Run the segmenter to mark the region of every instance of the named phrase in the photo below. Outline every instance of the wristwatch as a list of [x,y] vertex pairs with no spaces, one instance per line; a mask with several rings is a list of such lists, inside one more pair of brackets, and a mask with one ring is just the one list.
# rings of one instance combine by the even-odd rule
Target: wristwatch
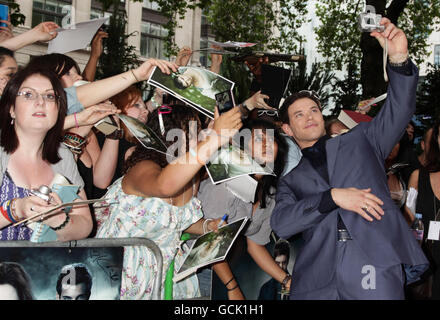
[[124,131],[121,127],[121,129],[117,129],[110,134],[105,136],[107,137],[106,138],[114,140],[118,140],[124,137]]

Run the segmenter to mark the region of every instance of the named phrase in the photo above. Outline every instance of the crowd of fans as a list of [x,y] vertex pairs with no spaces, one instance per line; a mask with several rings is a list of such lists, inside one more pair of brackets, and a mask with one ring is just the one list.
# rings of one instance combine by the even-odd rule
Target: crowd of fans
[[[244,231],[248,252],[257,265],[273,279],[270,287],[288,292],[294,281],[285,265],[281,266],[266,248],[273,231],[270,224],[279,179],[290,172],[301,160],[302,155],[287,126],[286,113],[278,115],[278,106],[268,106],[266,95],[257,91],[230,111],[220,114],[216,111],[212,121],[191,107],[156,88],[148,101],[143,100],[143,94],[136,84],[149,78],[154,66],[167,75],[188,64],[193,51],[187,47],[181,49],[174,63],[150,58],[136,68],[112,77],[95,81],[97,63],[103,51],[102,39],[109,35],[100,30],[92,41],[90,58],[83,72],[71,57],[61,54],[52,54],[35,57],[25,66],[18,66],[13,52],[38,41],[48,41],[56,37],[57,24],[44,22],[29,31],[14,37],[10,33],[0,41],[0,177],[1,191],[0,240],[31,240],[33,231],[27,224],[13,225],[62,202],[57,193],[51,193],[49,201],[44,201],[30,192],[42,185],[50,185],[57,172],[79,187],[78,200],[105,198],[109,205],[95,208],[91,205],[74,206],[70,212],[60,210],[41,222],[55,231],[58,241],[78,240],[90,237],[107,238],[145,237],[156,242],[163,254],[163,280],[172,260],[179,264],[182,257],[177,253],[182,232],[200,235],[217,229],[220,220],[226,211],[230,222],[246,216],[251,219]],[[414,141],[414,123],[409,123],[406,132],[391,152],[383,165],[391,197],[410,226],[415,214],[405,206],[408,188],[418,189],[417,213],[422,213],[426,231],[431,220],[436,221],[440,207],[440,159],[439,136],[440,122],[425,133],[421,142],[422,155],[416,156]],[[221,146],[228,144],[237,131],[247,129],[252,133],[252,143],[241,147],[260,163],[272,166],[275,175],[252,175],[258,184],[253,203],[244,202],[221,184],[212,184],[203,167]],[[145,247],[130,247],[125,250],[120,299],[150,299],[157,269],[155,258]],[[184,153],[169,164],[164,154],[143,147],[119,118],[117,114],[124,114],[143,122],[159,137],[164,137],[169,130],[179,128],[185,135]],[[440,278],[437,267],[440,262],[438,241],[425,240],[422,246],[431,266],[421,282],[408,288],[408,298],[440,298]],[[173,290],[175,299],[186,299],[208,294],[210,285],[201,271],[175,284]],[[226,261],[210,266],[224,284],[229,299],[245,299],[244,293]],[[94,125],[110,115],[119,129],[107,135],[97,130]],[[349,129],[336,119],[330,119],[326,126],[328,137],[343,134]],[[197,123],[197,134],[206,127],[217,133],[195,143],[188,125],[192,121]],[[213,53],[211,57],[211,71],[219,74],[223,56]],[[320,107],[319,96],[306,90],[296,97],[312,99]],[[158,111],[165,104],[170,111],[163,117],[161,129]],[[420,294],[420,288],[430,281],[430,295]],[[255,81],[261,80],[258,66],[253,65],[248,68],[256,73]],[[263,154],[253,152],[260,149],[267,151]],[[163,139],[167,147],[173,143]],[[274,296],[267,292],[259,296]],[[268,62],[261,60],[257,65]]]

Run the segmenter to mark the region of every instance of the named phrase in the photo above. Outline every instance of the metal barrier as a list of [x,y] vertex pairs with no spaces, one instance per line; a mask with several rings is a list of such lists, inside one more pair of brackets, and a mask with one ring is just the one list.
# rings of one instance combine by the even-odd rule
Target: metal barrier
[[0,248],[5,247],[11,248],[28,247],[64,247],[68,248],[83,247],[115,247],[138,246],[144,246],[151,250],[156,260],[158,268],[158,274],[154,282],[152,294],[152,300],[161,300],[161,289],[163,266],[163,258],[160,250],[153,240],[145,238],[91,238],[93,239],[88,239],[60,242],[48,242],[36,243],[28,241],[0,241]]

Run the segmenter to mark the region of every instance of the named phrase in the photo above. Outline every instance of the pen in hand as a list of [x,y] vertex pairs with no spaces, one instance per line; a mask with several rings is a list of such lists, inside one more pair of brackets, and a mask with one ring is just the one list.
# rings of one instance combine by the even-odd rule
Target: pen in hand
[[225,214],[222,218],[217,227],[218,228],[219,228],[224,224],[228,217],[228,214]]

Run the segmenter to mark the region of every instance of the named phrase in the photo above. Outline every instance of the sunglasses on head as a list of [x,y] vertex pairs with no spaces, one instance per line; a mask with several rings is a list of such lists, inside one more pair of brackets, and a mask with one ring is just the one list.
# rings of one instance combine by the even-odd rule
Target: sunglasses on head
[[297,93],[299,94],[305,94],[303,93],[310,95],[308,96],[313,97],[319,100],[320,100],[320,98],[318,94],[318,93],[313,90],[302,90]]
[[276,110],[258,110],[257,115],[259,117],[266,115],[272,117],[278,117],[278,111]]

